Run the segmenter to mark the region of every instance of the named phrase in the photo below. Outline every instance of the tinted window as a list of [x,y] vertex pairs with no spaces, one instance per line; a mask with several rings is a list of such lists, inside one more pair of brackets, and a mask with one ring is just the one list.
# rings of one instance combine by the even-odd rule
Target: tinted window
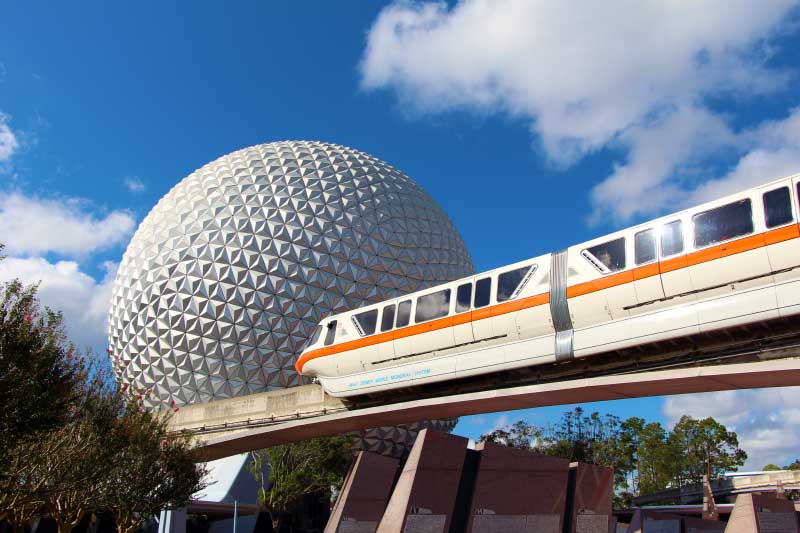
[[315,344],[319,339],[321,335],[323,328],[321,325],[316,326],[316,327],[304,348],[304,349],[309,347]]
[[472,284],[468,283],[459,286],[457,290],[456,312],[458,313],[466,311],[470,309],[471,298],[472,294]]
[[763,194],[763,200],[765,212],[765,220],[767,228],[783,225],[793,221],[792,207],[791,206],[790,192],[788,187],[783,187]]
[[586,250],[594,257],[584,256],[602,272],[614,272],[625,268],[625,237],[611,241],[596,245]]
[[474,307],[477,308],[484,307],[488,305],[490,301],[491,285],[491,278],[484,278],[477,281],[475,285]]
[[392,329],[394,323],[395,311],[395,306],[393,303],[392,305],[388,305],[383,308],[383,312],[381,320],[381,331],[384,332]]
[[530,269],[529,265],[498,275],[497,298],[498,302],[506,301],[512,297]]
[[360,313],[354,316],[356,322],[363,336],[364,335],[370,335],[374,333],[376,328],[377,322],[378,310],[376,309],[371,310]]
[[441,291],[418,297],[415,314],[415,322],[420,323],[449,315],[449,308],[451,289],[446,289]]
[[403,327],[408,325],[410,320],[411,300],[406,300],[401,302],[398,306],[397,315],[397,320],[396,327]]
[[701,247],[745,235],[753,232],[752,212],[750,199],[745,199],[693,216],[695,232],[695,247]]
[[656,259],[655,230],[650,229],[640,232],[635,235],[635,260],[637,265],[638,265],[650,262]]
[[677,254],[683,252],[683,238],[682,221],[678,220],[666,224],[662,229],[661,240],[661,248],[662,256],[668,256]]
[[337,321],[333,319],[327,326],[327,330],[324,344],[327,346],[333,343],[335,336],[336,329],[337,325]]

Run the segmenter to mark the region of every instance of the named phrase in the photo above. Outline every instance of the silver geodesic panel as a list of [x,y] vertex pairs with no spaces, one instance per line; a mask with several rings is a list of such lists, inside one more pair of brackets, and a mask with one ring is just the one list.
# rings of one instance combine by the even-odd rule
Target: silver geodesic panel
[[346,147],[318,142],[276,142],[243,149],[217,159],[189,175],[160,200],[138,227],[118,268],[109,316],[109,351],[118,380],[147,394],[149,406],[171,401],[180,404],[202,402],[302,384],[293,365],[307,337],[324,316],[471,274],[474,267],[461,237],[442,209],[406,175],[375,157]]
[[419,432],[426,428],[436,431],[450,433],[455,427],[459,418],[444,419],[424,421],[407,424],[369,429],[354,434],[353,449],[357,451],[367,451],[397,458],[405,458],[410,451]]

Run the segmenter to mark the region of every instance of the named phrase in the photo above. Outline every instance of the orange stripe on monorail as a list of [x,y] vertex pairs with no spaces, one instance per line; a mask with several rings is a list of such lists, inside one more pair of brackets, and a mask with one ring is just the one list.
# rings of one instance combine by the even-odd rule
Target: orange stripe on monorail
[[[567,287],[566,298],[573,298],[676,270],[704,263],[800,237],[800,226],[794,224],[761,233],[658,262],[652,263],[626,271]],[[318,349],[302,354],[294,366],[299,373],[307,362],[317,358],[377,344],[488,318],[542,305],[549,304],[549,292],[482,308],[463,313],[370,336]]]
[[294,366],[298,372],[302,372],[302,367],[309,361],[317,358],[342,352],[356,349],[446,328],[517,311],[549,303],[549,292],[541,294],[486,307],[423,323],[405,327],[379,334],[325,347],[302,354]]

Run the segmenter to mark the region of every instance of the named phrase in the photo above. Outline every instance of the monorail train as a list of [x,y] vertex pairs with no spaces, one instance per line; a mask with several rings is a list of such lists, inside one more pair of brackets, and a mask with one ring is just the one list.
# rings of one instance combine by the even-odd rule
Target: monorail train
[[295,365],[299,373],[317,378],[329,395],[342,397],[359,395],[535,365],[565,361],[645,344],[785,317],[800,312],[800,231],[799,227],[800,173],[568,248],[410,294],[325,318],[314,332]]

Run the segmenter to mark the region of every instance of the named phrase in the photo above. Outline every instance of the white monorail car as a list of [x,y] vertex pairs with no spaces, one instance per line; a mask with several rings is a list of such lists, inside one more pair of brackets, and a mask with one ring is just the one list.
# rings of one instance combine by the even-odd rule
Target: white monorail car
[[302,375],[315,377],[332,396],[351,396],[565,360],[787,316],[800,312],[800,232],[798,224],[799,174],[555,252],[324,319],[313,334],[295,366]]

